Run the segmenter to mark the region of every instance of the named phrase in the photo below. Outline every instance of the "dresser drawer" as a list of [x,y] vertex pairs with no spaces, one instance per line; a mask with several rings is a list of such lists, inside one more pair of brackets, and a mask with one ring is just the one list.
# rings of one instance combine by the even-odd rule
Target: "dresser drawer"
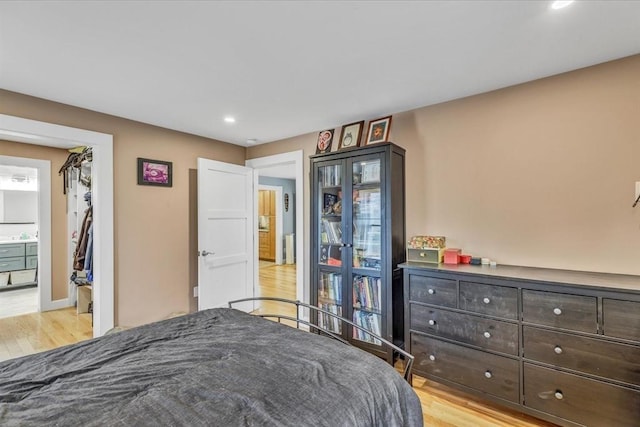
[[23,255],[22,257],[6,258],[0,258],[0,272],[19,270],[25,269],[25,258]]
[[412,333],[411,344],[411,352],[415,357],[414,371],[418,374],[422,373],[450,381],[514,402],[519,402],[519,370],[518,361],[505,357],[490,354],[477,350],[418,335]]
[[457,304],[457,289],[455,280],[446,279],[410,274],[409,278],[410,300],[425,303],[455,308]]
[[640,302],[624,301],[604,298],[603,301],[603,329],[604,335],[638,341],[640,342]]
[[517,289],[508,287],[466,282],[460,281],[460,308],[469,311],[510,319],[517,319]]
[[33,255],[37,255],[38,242],[33,242],[31,243],[26,243],[25,254],[28,256]]
[[37,268],[37,263],[38,257],[36,256],[27,256],[26,259],[26,269],[33,269]]
[[8,244],[0,245],[0,259],[11,257],[17,257],[25,255],[25,243],[19,244]]
[[597,333],[597,303],[595,297],[583,296],[540,291],[523,290],[523,321],[531,323],[584,332]]
[[609,342],[593,338],[581,337],[569,334],[530,327],[523,327],[524,353],[525,358],[549,364],[624,382],[633,385],[640,385],[640,346],[636,346]]
[[638,427],[640,418],[640,391],[634,390],[597,381],[525,363],[524,368],[524,392],[525,406],[554,415],[558,417],[591,426]]
[[427,307],[411,304],[411,325],[412,329],[488,349],[518,356],[518,325],[497,320],[488,319],[472,315],[452,312],[447,310]]

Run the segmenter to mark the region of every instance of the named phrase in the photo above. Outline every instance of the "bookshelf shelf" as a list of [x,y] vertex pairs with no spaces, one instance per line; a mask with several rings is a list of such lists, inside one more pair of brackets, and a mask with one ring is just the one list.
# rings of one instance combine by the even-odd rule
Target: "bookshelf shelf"
[[[402,274],[398,266],[405,258],[404,150],[391,142],[365,147],[311,156],[312,185],[311,260],[311,302],[319,307],[342,316],[401,346],[404,335],[403,321]],[[319,314],[314,321],[323,326],[328,326],[354,344],[392,362],[395,355],[369,335],[333,322],[325,316]]]

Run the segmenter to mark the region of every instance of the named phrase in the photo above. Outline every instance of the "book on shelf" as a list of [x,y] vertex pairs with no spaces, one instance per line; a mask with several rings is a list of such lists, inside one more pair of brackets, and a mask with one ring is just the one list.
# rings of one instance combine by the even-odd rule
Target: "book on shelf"
[[380,161],[373,161],[371,162],[363,162],[362,167],[361,182],[363,183],[380,182]]
[[342,234],[341,221],[337,220],[333,221],[323,218],[322,221],[321,240],[326,234],[327,243],[342,243]]
[[370,258],[380,258],[381,254],[381,229],[380,225],[371,224],[366,234],[365,247],[365,251],[364,256]]
[[340,165],[333,165],[331,166],[326,166],[320,169],[321,173],[320,177],[320,181],[323,187],[333,187],[341,185],[341,169]]
[[318,312],[318,326],[325,329],[329,330],[333,332],[341,333],[341,323],[340,319],[336,317],[336,316],[342,317],[342,307],[334,304],[323,303],[319,303],[318,307],[331,313],[335,315],[334,317],[326,313]]
[[358,215],[365,217],[380,217],[381,213],[381,196],[379,188],[374,188],[370,189],[358,189],[358,196],[356,200],[358,207]]
[[[355,309],[353,313],[353,322],[357,325],[377,335],[380,335],[380,315]],[[366,332],[354,327],[353,330],[353,337],[359,340],[381,345],[380,340],[376,339]]]
[[355,276],[353,282],[353,299],[354,307],[379,312],[381,309],[380,293],[381,279],[367,276]]

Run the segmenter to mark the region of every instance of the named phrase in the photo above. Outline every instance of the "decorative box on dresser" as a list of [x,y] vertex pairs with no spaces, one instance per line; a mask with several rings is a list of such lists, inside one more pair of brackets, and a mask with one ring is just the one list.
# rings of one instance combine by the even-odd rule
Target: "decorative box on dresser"
[[640,276],[584,272],[513,266],[483,266],[428,264],[404,262],[405,338],[409,352],[416,356],[413,373],[563,426],[640,426]]

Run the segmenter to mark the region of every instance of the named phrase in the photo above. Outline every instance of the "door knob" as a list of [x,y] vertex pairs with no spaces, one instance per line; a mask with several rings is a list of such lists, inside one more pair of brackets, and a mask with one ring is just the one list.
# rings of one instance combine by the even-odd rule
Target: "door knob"
[[215,253],[216,252],[211,252],[204,250],[200,252],[199,251],[199,256],[203,256],[214,255]]

